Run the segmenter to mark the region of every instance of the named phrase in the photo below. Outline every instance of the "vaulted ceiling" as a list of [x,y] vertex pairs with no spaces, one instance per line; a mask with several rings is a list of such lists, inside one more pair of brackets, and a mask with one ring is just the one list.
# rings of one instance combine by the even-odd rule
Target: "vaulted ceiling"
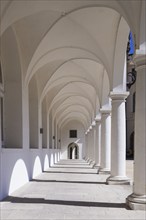
[[[28,88],[32,87],[30,90],[35,97],[36,94],[40,105],[45,103],[45,106],[48,112],[51,112],[52,117],[56,119],[59,126],[70,120],[75,119],[83,122],[85,129],[89,126],[96,116],[101,108],[106,108],[110,105],[108,96],[110,91],[117,88],[124,90],[125,77],[124,72],[125,55],[130,28],[136,38],[134,43],[139,43],[139,28],[141,8],[141,1],[108,1],[91,1],[34,1],[17,1],[13,0],[11,1],[1,1],[1,37],[2,41],[7,36],[7,32],[11,30],[15,37],[17,44],[19,57],[21,68],[22,83],[24,87]],[[33,86],[37,88],[37,95],[33,90]]]

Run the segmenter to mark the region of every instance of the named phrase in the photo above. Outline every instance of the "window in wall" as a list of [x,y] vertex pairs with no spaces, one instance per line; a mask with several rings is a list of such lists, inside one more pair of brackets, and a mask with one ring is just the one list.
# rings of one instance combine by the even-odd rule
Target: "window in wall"
[[69,137],[72,138],[77,138],[77,130],[70,130],[70,134]]

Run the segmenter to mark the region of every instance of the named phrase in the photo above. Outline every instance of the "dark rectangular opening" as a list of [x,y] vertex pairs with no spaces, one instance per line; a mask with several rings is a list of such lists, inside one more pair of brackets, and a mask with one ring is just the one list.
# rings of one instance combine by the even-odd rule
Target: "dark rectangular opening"
[[70,130],[70,138],[77,138],[77,130]]

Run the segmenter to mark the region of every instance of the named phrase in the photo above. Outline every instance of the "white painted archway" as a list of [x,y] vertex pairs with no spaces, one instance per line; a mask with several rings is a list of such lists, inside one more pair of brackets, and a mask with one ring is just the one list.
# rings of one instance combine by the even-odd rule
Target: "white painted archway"
[[76,143],[72,142],[74,143],[70,143],[68,146],[68,159],[79,159],[79,147]]

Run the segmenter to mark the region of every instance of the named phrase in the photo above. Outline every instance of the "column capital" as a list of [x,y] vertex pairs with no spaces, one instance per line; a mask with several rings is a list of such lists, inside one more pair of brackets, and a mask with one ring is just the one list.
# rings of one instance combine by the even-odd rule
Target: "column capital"
[[96,125],[101,123],[101,118],[99,119],[94,120],[96,121]]
[[110,92],[110,98],[113,100],[120,100],[124,101],[129,95],[129,94],[128,90],[127,92],[112,92],[114,91]]
[[105,114],[106,115],[107,114],[111,114],[111,109],[100,109],[100,111],[102,115]]
[[95,119],[92,123],[92,127],[93,129],[96,125],[96,123]]
[[140,68],[146,68],[146,55],[144,50],[136,50],[136,55],[135,53],[134,59],[133,59],[136,66],[136,70],[138,70]]
[[87,133],[87,135],[90,131],[88,127]]
[[99,116],[98,114],[95,118],[95,121],[96,123],[101,121],[101,115]]
[[90,132],[92,129],[92,125],[90,125],[89,130]]

